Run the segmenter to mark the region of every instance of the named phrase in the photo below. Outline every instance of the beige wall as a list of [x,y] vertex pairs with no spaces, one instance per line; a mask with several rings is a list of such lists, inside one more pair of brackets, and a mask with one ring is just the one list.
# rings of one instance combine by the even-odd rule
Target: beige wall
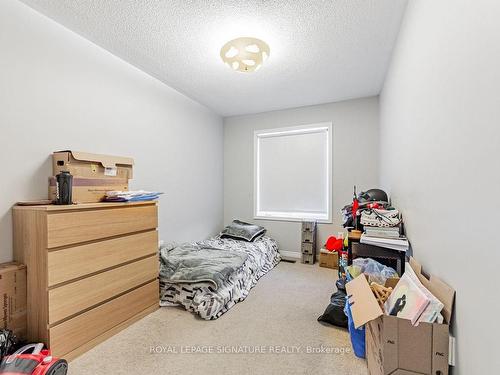
[[498,314],[500,307],[498,287],[498,271],[500,263],[500,254],[497,236],[497,214],[500,210],[500,167],[500,1],[488,1],[442,0],[438,1],[410,1],[381,98],[381,183],[390,191],[393,201],[403,211],[407,230],[416,258],[431,272],[437,274],[457,290],[456,306],[457,364],[455,374],[491,374],[500,372],[500,361],[498,353]]
[[19,2],[12,0],[1,0],[0,5],[0,158],[2,165],[2,179],[0,185],[0,261],[8,261],[12,257],[10,208],[16,201],[47,197],[47,177],[52,173],[49,156],[53,150],[68,149],[131,156],[135,158],[136,164],[131,187],[164,191],[165,195],[160,200],[160,236],[165,240],[198,240],[219,231],[222,223],[223,133],[222,119],[209,110]]
[[330,235],[336,235],[342,228],[341,208],[352,200],[353,184],[357,185],[359,189],[366,189],[378,186],[378,144],[379,140],[378,111],[378,97],[367,98],[307,107],[225,118],[224,123],[224,220],[226,224],[236,218],[257,223],[266,227],[270,235],[279,241],[281,250],[300,253],[300,223],[296,222],[259,220],[253,220],[253,153],[254,131],[258,129],[269,129],[322,122],[333,122],[333,224],[320,224],[319,229],[319,241],[323,244]]

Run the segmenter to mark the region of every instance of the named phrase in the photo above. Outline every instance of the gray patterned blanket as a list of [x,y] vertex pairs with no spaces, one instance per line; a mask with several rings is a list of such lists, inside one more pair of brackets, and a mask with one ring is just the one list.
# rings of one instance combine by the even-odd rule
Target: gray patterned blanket
[[165,246],[160,249],[160,276],[165,282],[180,283],[209,282],[213,284],[216,289],[222,287],[232,274],[236,273],[244,264],[248,257],[246,253],[239,251],[229,251],[212,247],[195,244],[184,244],[176,247],[170,246]]
[[160,306],[182,305],[189,311],[196,313],[202,318],[207,320],[219,318],[237,303],[244,300],[248,295],[251,289],[256,285],[258,280],[278,264],[281,258],[278,249],[277,241],[265,236],[252,242],[241,241],[217,236],[212,238],[192,244],[192,245],[222,249],[230,253],[242,252],[248,255],[248,259],[238,271],[230,275],[222,287],[215,289],[212,282],[179,283],[166,280],[160,276]]

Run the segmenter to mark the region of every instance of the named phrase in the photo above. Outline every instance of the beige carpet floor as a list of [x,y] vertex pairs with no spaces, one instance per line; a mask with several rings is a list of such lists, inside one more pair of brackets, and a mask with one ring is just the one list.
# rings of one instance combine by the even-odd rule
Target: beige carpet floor
[[261,279],[246,299],[216,321],[204,321],[180,308],[162,308],[131,326],[70,363],[69,375],[100,374],[254,374],[367,374],[365,361],[356,358],[352,352],[347,331],[315,321],[324,310],[334,287],[336,271],[315,266],[281,262],[277,267]]

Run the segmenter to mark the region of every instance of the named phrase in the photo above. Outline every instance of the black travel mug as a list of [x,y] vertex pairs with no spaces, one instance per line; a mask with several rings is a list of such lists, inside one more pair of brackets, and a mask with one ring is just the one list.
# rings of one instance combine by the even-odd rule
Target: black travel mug
[[68,171],[63,171],[56,176],[56,199],[55,204],[62,205],[68,205],[72,204],[72,187],[73,177]]

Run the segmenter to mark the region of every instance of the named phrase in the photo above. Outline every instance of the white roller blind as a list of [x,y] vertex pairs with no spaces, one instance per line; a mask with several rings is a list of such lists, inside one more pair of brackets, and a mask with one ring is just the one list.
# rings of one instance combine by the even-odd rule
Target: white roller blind
[[255,132],[255,217],[283,219],[312,219],[326,221],[331,221],[331,124],[315,124],[306,126]]

